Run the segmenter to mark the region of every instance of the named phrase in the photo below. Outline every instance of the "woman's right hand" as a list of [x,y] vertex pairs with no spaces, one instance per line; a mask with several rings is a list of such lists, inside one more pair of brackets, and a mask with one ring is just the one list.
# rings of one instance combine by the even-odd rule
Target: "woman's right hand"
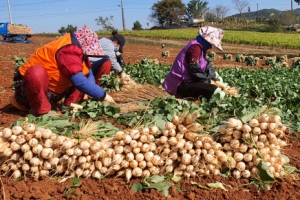
[[213,81],[212,79],[211,84],[215,85],[220,88],[222,89],[226,88],[218,81]]
[[121,74],[120,73],[121,78],[121,82],[120,83],[124,85],[127,85],[134,84],[134,80],[133,82],[129,74],[128,76],[123,70]]

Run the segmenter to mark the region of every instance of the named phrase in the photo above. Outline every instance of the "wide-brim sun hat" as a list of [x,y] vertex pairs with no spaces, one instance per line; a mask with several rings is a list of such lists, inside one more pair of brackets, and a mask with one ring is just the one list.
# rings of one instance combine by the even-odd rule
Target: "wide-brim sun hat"
[[100,45],[98,37],[96,33],[96,32],[84,25],[84,26],[77,30],[74,34],[82,48],[84,54],[89,56],[96,57],[100,56],[100,57],[105,55],[104,51],[103,50]]
[[208,42],[215,47],[221,51],[223,51],[222,46],[222,40],[221,42],[223,35],[224,37],[224,31],[222,29],[209,26],[204,26],[206,27],[201,27],[198,32],[200,36],[201,36]]

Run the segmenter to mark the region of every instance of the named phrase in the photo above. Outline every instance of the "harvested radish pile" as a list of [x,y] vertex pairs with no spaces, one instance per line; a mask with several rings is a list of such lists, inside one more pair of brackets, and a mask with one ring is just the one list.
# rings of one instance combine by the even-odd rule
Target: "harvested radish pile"
[[39,127],[31,123],[25,123],[21,126],[3,129],[1,133],[0,149],[1,161],[1,171],[6,175],[17,179],[23,176],[29,176],[37,179],[44,176],[59,175],[66,177],[92,177],[98,179],[104,176],[125,176],[128,182],[132,177],[148,177],[155,174],[172,173],[177,176],[193,177],[197,175],[206,175],[210,174],[219,175],[226,169],[230,171],[235,178],[261,178],[266,173],[272,178],[285,177],[284,165],[288,162],[281,155],[281,151],[287,144],[284,140],[286,128],[278,115],[272,116],[263,113],[259,118],[254,118],[244,125],[239,119],[229,118],[225,125],[221,125],[216,137],[196,133],[202,130],[202,125],[195,121],[201,116],[197,112],[192,114],[183,114],[173,117],[173,122],[166,122],[164,130],[160,130],[155,126],[116,132],[116,136],[99,141],[89,138],[77,139],[56,135],[48,129]]
[[31,28],[27,26],[16,24],[8,24],[8,33],[11,34],[31,34],[29,35],[33,34],[33,32]]
[[282,155],[280,150],[286,146],[285,137],[286,126],[282,124],[280,116],[276,115],[274,116],[270,116],[266,114],[262,114],[262,116],[257,119],[253,118],[246,124],[244,124],[239,120],[232,118],[228,119],[227,125],[220,126],[219,132],[222,134],[221,138],[221,142],[224,151],[228,158],[228,166],[230,169],[234,169],[233,174],[234,178],[241,178],[239,177],[250,178],[248,177],[256,178],[260,168],[266,167],[269,172],[275,177],[277,178],[285,176],[284,165],[288,163]]

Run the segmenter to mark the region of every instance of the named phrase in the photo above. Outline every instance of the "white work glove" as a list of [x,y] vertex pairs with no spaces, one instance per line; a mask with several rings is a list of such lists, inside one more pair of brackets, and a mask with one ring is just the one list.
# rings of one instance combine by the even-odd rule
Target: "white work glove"
[[118,56],[122,54],[118,51],[117,53],[116,51],[116,56]]
[[222,82],[217,81],[213,81],[212,79],[211,84],[215,85],[220,88],[223,89],[226,87],[220,83]]
[[127,75],[123,70],[121,74],[120,73],[121,79],[121,84],[126,85],[135,84],[135,82],[131,79],[130,75]]
[[123,70],[120,75],[122,79],[126,77],[127,75]]
[[104,101],[106,101],[110,103],[111,104],[116,104],[116,103],[112,97],[110,95],[106,94],[106,98],[105,96]]

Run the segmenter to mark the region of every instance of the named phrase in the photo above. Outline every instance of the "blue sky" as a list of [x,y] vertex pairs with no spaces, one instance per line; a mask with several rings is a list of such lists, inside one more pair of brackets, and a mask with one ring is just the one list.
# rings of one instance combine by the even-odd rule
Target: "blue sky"
[[[0,22],[10,22],[8,3],[9,2],[11,14],[12,22],[16,24],[23,24],[32,28],[35,33],[56,33],[63,26],[65,27],[70,24],[79,28],[85,24],[96,31],[102,28],[97,25],[95,19],[100,16],[105,17],[113,16],[113,20],[112,23],[115,28],[122,30],[122,19],[121,0],[23,0],[2,0],[0,3]],[[143,28],[149,28],[153,26],[149,18],[151,11],[151,7],[159,0],[123,0],[125,24],[127,30],[131,30],[135,21],[137,20],[141,23]],[[258,10],[272,8],[284,11],[291,9],[291,0],[249,0],[251,11],[256,11],[258,5]],[[227,6],[230,10],[228,14],[230,15],[238,13],[231,0],[208,0],[208,8],[213,8],[217,5]],[[293,1],[293,9],[299,8],[299,5]],[[190,0],[182,0],[183,3],[187,4]],[[148,22],[150,26],[146,26]]]

